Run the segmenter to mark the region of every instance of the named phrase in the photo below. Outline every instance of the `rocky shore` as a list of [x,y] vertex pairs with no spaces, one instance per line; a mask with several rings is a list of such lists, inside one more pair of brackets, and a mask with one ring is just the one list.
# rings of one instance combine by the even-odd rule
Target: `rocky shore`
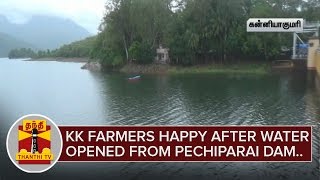
[[87,62],[83,67],[82,65],[81,69],[85,69],[91,71],[101,71],[102,69],[102,67],[100,63],[98,62]]

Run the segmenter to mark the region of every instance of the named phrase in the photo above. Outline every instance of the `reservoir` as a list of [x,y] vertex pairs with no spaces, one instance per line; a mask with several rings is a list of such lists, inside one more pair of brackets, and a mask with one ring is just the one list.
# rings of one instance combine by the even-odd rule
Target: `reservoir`
[[[148,179],[155,177],[166,179],[188,178],[193,179],[243,179],[319,179],[319,159],[320,91],[315,74],[303,72],[292,72],[272,73],[264,75],[227,75],[211,74],[169,75],[142,75],[138,81],[130,81],[126,79],[132,75],[91,72],[81,69],[82,63],[47,61],[43,62],[2,59],[0,61],[0,164],[1,170],[13,179],[36,176],[48,179],[56,179],[62,177],[76,177],[80,179],[89,179],[93,177],[115,178]],[[29,175],[17,169],[8,158],[5,146],[5,140],[7,132],[15,120],[24,115],[33,113],[42,114],[49,117],[59,125],[313,125],[313,161],[309,163],[282,163],[253,162],[221,163],[58,163],[51,169],[43,174],[35,175]],[[87,173],[78,173],[83,171]]]

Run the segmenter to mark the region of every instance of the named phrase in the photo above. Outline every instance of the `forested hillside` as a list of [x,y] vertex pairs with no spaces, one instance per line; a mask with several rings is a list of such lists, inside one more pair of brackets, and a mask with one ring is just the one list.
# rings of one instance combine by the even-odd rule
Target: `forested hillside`
[[57,49],[50,51],[52,50],[40,50],[36,52],[30,49],[23,48],[11,50],[9,54],[9,58],[22,58],[29,57],[34,58],[55,57],[67,57],[65,58],[72,57],[77,57],[88,58],[90,57],[93,46],[96,39],[96,36],[92,36],[94,37],[89,37],[83,40],[77,41],[70,44],[64,45]]
[[17,48],[34,48],[34,46],[30,44],[19,39],[17,39],[7,34],[3,33],[0,32],[0,57],[8,57],[10,50]]
[[92,36],[94,37],[90,37],[83,40],[77,41],[67,45],[63,45],[63,46],[55,50],[51,51],[51,52],[50,56],[59,57],[90,57],[90,54],[92,50],[95,40],[96,40],[96,36]]

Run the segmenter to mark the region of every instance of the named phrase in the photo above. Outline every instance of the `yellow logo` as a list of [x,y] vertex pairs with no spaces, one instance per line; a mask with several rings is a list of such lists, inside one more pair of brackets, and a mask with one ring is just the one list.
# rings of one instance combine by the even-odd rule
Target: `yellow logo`
[[22,126],[18,126],[18,144],[19,142],[18,152],[16,155],[16,160],[19,161],[19,164],[50,164],[54,157],[50,150],[51,146],[51,126],[47,125],[46,120],[23,120]]

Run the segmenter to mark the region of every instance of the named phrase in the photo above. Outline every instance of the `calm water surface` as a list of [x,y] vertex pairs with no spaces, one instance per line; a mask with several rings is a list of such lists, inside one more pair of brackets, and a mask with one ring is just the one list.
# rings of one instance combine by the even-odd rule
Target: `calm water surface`
[[[304,73],[279,73],[268,75],[243,75],[239,76],[211,75],[143,76],[140,81],[132,82],[126,81],[127,75],[94,73],[79,69],[84,64],[78,63],[44,62],[37,62],[3,59],[0,62],[0,145],[1,155],[0,166],[5,168],[0,171],[0,179],[10,179],[18,177],[30,177],[16,169],[7,156],[5,148],[5,140],[6,134],[12,123],[21,116],[32,113],[44,114],[52,119],[59,125],[182,125],[314,125],[313,163],[99,163],[95,164],[89,163],[58,163],[50,171],[34,177],[46,177],[50,179],[65,176],[87,179],[92,177],[144,179],[156,178],[175,179],[179,178],[226,179],[319,179],[319,149],[320,89],[315,75]],[[79,173],[79,171],[86,171],[86,173]]]

